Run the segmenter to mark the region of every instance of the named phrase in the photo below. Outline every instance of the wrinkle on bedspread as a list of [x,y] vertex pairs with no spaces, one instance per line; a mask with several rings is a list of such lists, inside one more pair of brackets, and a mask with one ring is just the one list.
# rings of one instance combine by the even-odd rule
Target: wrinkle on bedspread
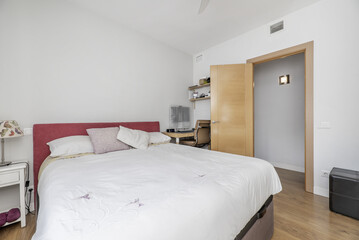
[[253,215],[257,212],[268,197],[281,191],[281,184],[277,174],[272,165],[264,160],[206,150],[173,144],[166,144],[151,147],[147,150],[139,150],[135,149],[54,161],[45,168],[40,179],[38,191],[41,200],[36,232],[32,240],[81,239],[158,240],[233,240]]

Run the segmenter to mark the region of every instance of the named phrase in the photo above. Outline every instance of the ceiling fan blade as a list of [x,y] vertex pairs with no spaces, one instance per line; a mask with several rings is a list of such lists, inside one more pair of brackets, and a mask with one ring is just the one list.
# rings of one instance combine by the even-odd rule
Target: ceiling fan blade
[[209,0],[201,0],[200,9],[199,7],[198,14],[200,14],[204,12],[204,11],[207,7],[209,3]]

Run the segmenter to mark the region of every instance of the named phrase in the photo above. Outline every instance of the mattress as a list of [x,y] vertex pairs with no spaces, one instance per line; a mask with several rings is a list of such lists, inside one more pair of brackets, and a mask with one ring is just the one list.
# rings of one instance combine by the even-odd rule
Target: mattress
[[272,165],[264,160],[173,144],[152,146],[147,150],[134,149],[97,155],[91,155],[54,161],[43,170],[38,187],[41,204],[38,215],[37,228],[32,240],[49,239],[116,239],[137,240],[141,239],[152,240],[233,240],[250,219],[261,207],[269,196],[281,191],[281,184],[278,176]]

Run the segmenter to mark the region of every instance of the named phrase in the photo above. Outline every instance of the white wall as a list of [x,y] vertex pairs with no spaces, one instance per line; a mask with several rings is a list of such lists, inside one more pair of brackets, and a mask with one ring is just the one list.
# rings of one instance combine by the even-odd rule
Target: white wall
[[[359,170],[359,130],[356,126],[359,121],[359,109],[357,105],[359,101],[358,91],[359,87],[359,70],[357,57],[359,56],[359,0],[323,0],[317,3],[285,16],[279,20],[284,20],[285,30],[269,36],[269,25],[278,21],[272,22],[202,52],[204,61],[196,64],[194,55],[194,67],[193,82],[196,83],[200,77],[209,73],[209,66],[219,64],[242,63],[251,58],[310,41],[314,40],[314,192],[323,195],[328,195],[328,179],[321,177],[321,170],[330,170],[333,166]],[[331,125],[331,129],[320,129],[319,124],[324,121],[328,121]],[[202,110],[196,105],[195,120]],[[208,109],[209,111],[209,103],[204,103]]]
[[[271,162],[274,166],[296,171],[304,172],[305,152],[305,87],[305,62],[304,53],[303,53],[263,63],[254,66],[254,81],[255,85],[254,90],[254,156]],[[290,74],[290,84],[283,85],[279,85],[279,76]]]
[[[66,1],[56,0],[1,0],[0,5],[0,80],[1,84],[0,101],[0,119],[16,119],[22,128],[31,127],[35,123],[72,122],[140,121],[160,121],[161,130],[168,128],[169,112],[169,104],[192,106],[188,100],[188,87],[192,82],[192,57],[150,38],[123,27],[110,20],[78,7]],[[27,159],[32,166],[32,136],[6,141],[6,158],[10,160]],[[8,201],[3,199],[8,194],[0,191],[0,211]]]

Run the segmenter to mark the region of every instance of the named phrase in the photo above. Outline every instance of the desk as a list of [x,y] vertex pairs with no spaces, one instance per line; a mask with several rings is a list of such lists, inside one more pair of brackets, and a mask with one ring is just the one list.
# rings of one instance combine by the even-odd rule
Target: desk
[[162,133],[172,138],[176,138],[176,144],[179,144],[180,140],[180,138],[193,137],[194,137],[194,131],[190,132],[164,132]]

